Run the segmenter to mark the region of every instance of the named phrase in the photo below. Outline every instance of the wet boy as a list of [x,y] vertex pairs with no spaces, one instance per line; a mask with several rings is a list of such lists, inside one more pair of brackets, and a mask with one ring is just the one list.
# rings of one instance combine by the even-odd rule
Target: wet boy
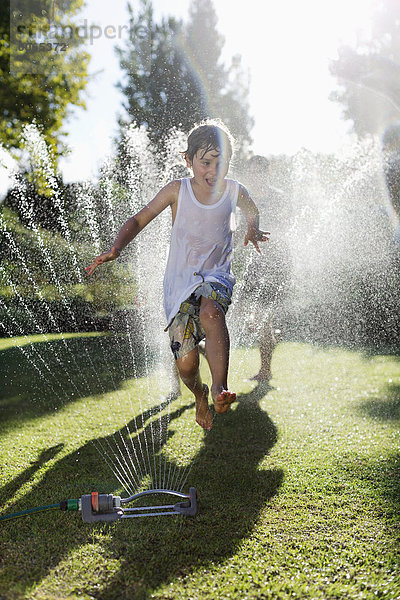
[[192,170],[193,176],[170,182],[157,193],[153,200],[123,225],[110,250],[95,258],[86,270],[90,276],[98,265],[117,258],[122,250],[158,215],[169,206],[172,212],[172,228],[169,255],[164,280],[164,306],[171,343],[171,347],[181,379],[194,395],[196,402],[196,422],[207,430],[211,430],[213,418],[208,402],[209,388],[200,380],[198,343],[205,338],[206,354],[212,377],[211,394],[216,413],[226,413],[237,395],[228,389],[229,337],[225,319],[235,281],[231,268],[232,256],[232,219],[237,205],[243,211],[248,227],[244,243],[252,242],[259,253],[258,242],[267,240],[269,233],[259,230],[259,214],[246,189],[239,183],[226,177],[233,152],[233,142],[229,132],[222,123],[208,121],[194,128],[189,135],[185,155],[187,164]]

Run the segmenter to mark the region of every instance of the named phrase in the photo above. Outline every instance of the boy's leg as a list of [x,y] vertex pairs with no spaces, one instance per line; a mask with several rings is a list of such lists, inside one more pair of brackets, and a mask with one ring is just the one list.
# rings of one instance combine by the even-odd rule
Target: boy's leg
[[181,378],[184,383],[195,396],[196,404],[196,420],[198,424],[206,430],[210,430],[212,426],[213,417],[208,404],[208,395],[209,391],[207,386],[202,383],[199,368],[199,356],[198,349],[195,348],[182,357],[176,360],[176,364]]
[[271,378],[271,362],[274,349],[277,343],[271,321],[266,321],[264,324],[259,337],[259,346],[261,361],[260,372],[251,379],[268,382]]
[[171,365],[171,386],[170,397],[174,399],[179,397],[181,394],[179,372],[176,365],[176,361],[171,357],[172,362]]
[[265,330],[262,334],[260,341],[261,369],[260,367],[259,380],[268,381],[271,377],[271,365],[272,355],[277,342],[275,338],[273,329],[271,323]]
[[230,342],[223,309],[213,300],[202,296],[200,307],[200,321],[206,335],[206,343],[205,350],[212,377],[212,383],[211,392],[215,407],[216,412],[221,413],[225,413],[236,399],[236,394],[227,390],[227,383],[229,360],[229,350]]

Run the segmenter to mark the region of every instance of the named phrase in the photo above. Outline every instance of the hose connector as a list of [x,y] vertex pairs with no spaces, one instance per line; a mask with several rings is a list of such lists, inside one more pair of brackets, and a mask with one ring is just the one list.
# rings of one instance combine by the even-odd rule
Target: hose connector
[[100,494],[96,491],[91,494],[81,496],[81,502],[82,518],[84,522],[115,521],[122,517],[123,513],[121,507],[121,498],[112,494]]

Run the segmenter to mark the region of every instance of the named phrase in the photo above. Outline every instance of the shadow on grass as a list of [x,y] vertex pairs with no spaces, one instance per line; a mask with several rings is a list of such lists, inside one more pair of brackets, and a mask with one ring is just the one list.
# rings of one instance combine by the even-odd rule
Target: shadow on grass
[[27,468],[14,479],[1,488],[0,492],[1,504],[3,504],[15,495],[22,486],[30,480],[39,469],[43,467],[44,464],[54,458],[63,448],[64,444],[59,444],[48,449],[43,450],[37,460],[32,462],[30,467]]
[[359,404],[358,409],[361,413],[373,419],[381,421],[400,421],[400,385],[391,383],[387,385],[387,391],[384,398],[371,398]]
[[119,389],[123,380],[132,377],[139,377],[146,373],[146,362],[143,357],[143,350],[133,347],[134,358],[132,358],[132,342],[127,335],[114,334],[105,336],[71,338],[60,340],[34,342],[18,348],[11,348],[0,351],[0,378],[2,385],[0,400],[1,415],[0,433],[10,428],[20,426],[21,422],[50,413],[68,403],[84,397],[110,392]]
[[268,505],[268,501],[276,494],[283,480],[283,470],[259,470],[259,464],[263,460],[277,440],[277,430],[267,413],[259,407],[259,402],[265,395],[266,390],[258,385],[253,391],[238,398],[239,402],[235,409],[217,418],[212,431],[205,435],[203,446],[195,458],[188,482],[199,491],[199,514],[193,519],[184,519],[173,522],[160,518],[154,521],[141,519],[139,523],[123,523],[115,531],[109,550],[111,556],[121,561],[121,568],[109,585],[94,596],[99,600],[129,598],[148,598],[153,590],[179,577],[183,577],[198,569],[222,562],[233,555],[244,540],[250,536],[262,510]]
[[[151,472],[156,472],[155,465],[162,459],[157,456],[171,435],[169,424],[182,415],[185,411],[194,407],[194,403],[180,407],[173,412],[156,419],[152,419],[167,408],[174,398],[170,397],[156,406],[149,408],[133,419],[112,435],[92,440],[74,452],[64,457],[48,470],[40,483],[40,499],[36,488],[22,500],[23,504],[32,506],[46,495],[46,502],[55,502],[65,499],[75,497],[98,490],[102,493],[114,490],[119,484],[115,471],[119,471],[123,481],[127,482],[131,479],[132,487],[140,485],[140,479]],[[29,481],[37,470],[62,450],[63,443],[43,451],[35,462],[14,479],[0,489],[0,506],[10,500],[23,484]],[[135,471],[130,461],[124,462],[128,455],[127,448],[134,463],[140,467]],[[14,512],[14,507],[6,512]]]
[[[95,491],[109,493],[119,488],[119,484],[103,452],[107,452],[112,456],[118,449],[129,445],[131,456],[138,455],[143,473],[148,473],[147,466],[159,459],[157,455],[172,434],[169,430],[169,424],[180,417],[185,411],[194,408],[194,402],[171,410],[169,415],[161,414],[174,399],[168,398],[157,406],[147,409],[113,435],[91,441],[59,460],[47,470],[42,479],[25,495],[7,509],[6,515],[39,506],[44,506]],[[80,513],[63,513],[53,510],[0,523],[0,598],[25,598],[25,590],[38,583],[71,552],[93,540],[93,531],[109,528],[106,524],[92,526],[82,522]],[[4,506],[13,496],[36,472],[43,465],[62,449],[59,445],[42,452],[34,464],[0,489],[0,506]]]
[[[104,537],[102,552],[107,559],[119,561],[119,570],[112,576],[105,574],[106,586],[95,587],[88,576],[82,584],[82,590],[99,600],[147,598],[149,593],[158,587],[203,566],[222,561],[234,554],[240,543],[250,535],[261,512],[278,490],[283,478],[282,470],[259,470],[259,465],[277,440],[276,428],[265,411],[260,408],[259,403],[267,391],[258,385],[251,393],[240,396],[238,405],[225,415],[216,418],[213,430],[204,434],[204,444],[194,459],[187,484],[197,488],[200,500],[199,514],[194,518],[180,517],[162,517],[124,520],[113,525],[86,525],[78,514],[41,514],[3,524],[3,578],[17,583],[18,590],[25,589],[40,582],[73,551],[90,542],[102,531],[111,531],[112,535]],[[82,495],[95,490],[110,492],[115,489],[116,482],[104,461],[99,460],[99,456],[91,442],[53,465],[37,487],[11,508],[9,512]],[[165,402],[136,418],[136,426],[146,425],[140,432],[131,438],[125,428],[118,433],[139,452],[151,435],[156,443],[148,446],[150,463],[166,459],[159,451],[174,432],[169,426],[194,404],[184,405],[152,421],[151,417],[165,408]],[[168,461],[167,468],[175,471],[177,480],[187,472],[172,461]],[[27,557],[35,555],[35,565],[27,569]],[[98,441],[114,444],[115,435]],[[130,432],[135,431],[135,422],[129,423]],[[15,480],[7,489],[16,489]],[[3,502],[5,488],[0,493]]]
[[368,458],[357,456],[343,458],[337,466],[337,475],[341,482],[347,481],[351,490],[358,489],[361,497],[368,498],[370,502],[374,502],[376,513],[392,541],[391,546],[384,549],[389,562],[400,564],[400,452],[393,452],[387,457]]
[[[352,462],[346,465],[347,475],[361,480],[365,489],[369,489],[373,495],[377,495],[382,498],[382,512],[386,522],[393,534],[397,548],[400,548],[400,535],[399,531],[400,515],[400,453],[393,453],[387,458],[381,457],[375,460]],[[386,392],[382,398],[370,398],[360,403],[356,409],[361,414],[381,423],[385,423],[398,429],[400,425],[400,385],[389,383],[386,387]],[[398,559],[400,563],[400,553]]]

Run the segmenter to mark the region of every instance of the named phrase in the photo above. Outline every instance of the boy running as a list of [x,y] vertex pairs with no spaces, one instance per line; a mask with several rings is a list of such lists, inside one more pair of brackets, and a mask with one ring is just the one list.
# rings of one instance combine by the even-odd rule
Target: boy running
[[208,121],[194,128],[189,135],[185,155],[188,167],[192,169],[193,176],[170,182],[157,193],[153,200],[123,225],[110,250],[95,258],[93,263],[85,268],[89,275],[101,264],[117,258],[122,250],[157,216],[170,205],[172,213],[172,228],[169,255],[164,278],[164,306],[172,350],[181,379],[194,395],[196,402],[196,422],[208,431],[212,428],[213,416],[208,404],[209,388],[200,380],[198,343],[205,338],[205,350],[212,377],[211,394],[216,413],[226,413],[236,398],[236,394],[230,391],[227,385],[230,343],[225,317],[229,305],[235,281],[231,268],[232,256],[232,219],[237,206],[244,212],[248,227],[244,245],[251,241],[260,254],[258,243],[267,240],[269,232],[260,231],[258,210],[244,186],[226,177],[233,152],[233,143],[229,131],[220,123]]

